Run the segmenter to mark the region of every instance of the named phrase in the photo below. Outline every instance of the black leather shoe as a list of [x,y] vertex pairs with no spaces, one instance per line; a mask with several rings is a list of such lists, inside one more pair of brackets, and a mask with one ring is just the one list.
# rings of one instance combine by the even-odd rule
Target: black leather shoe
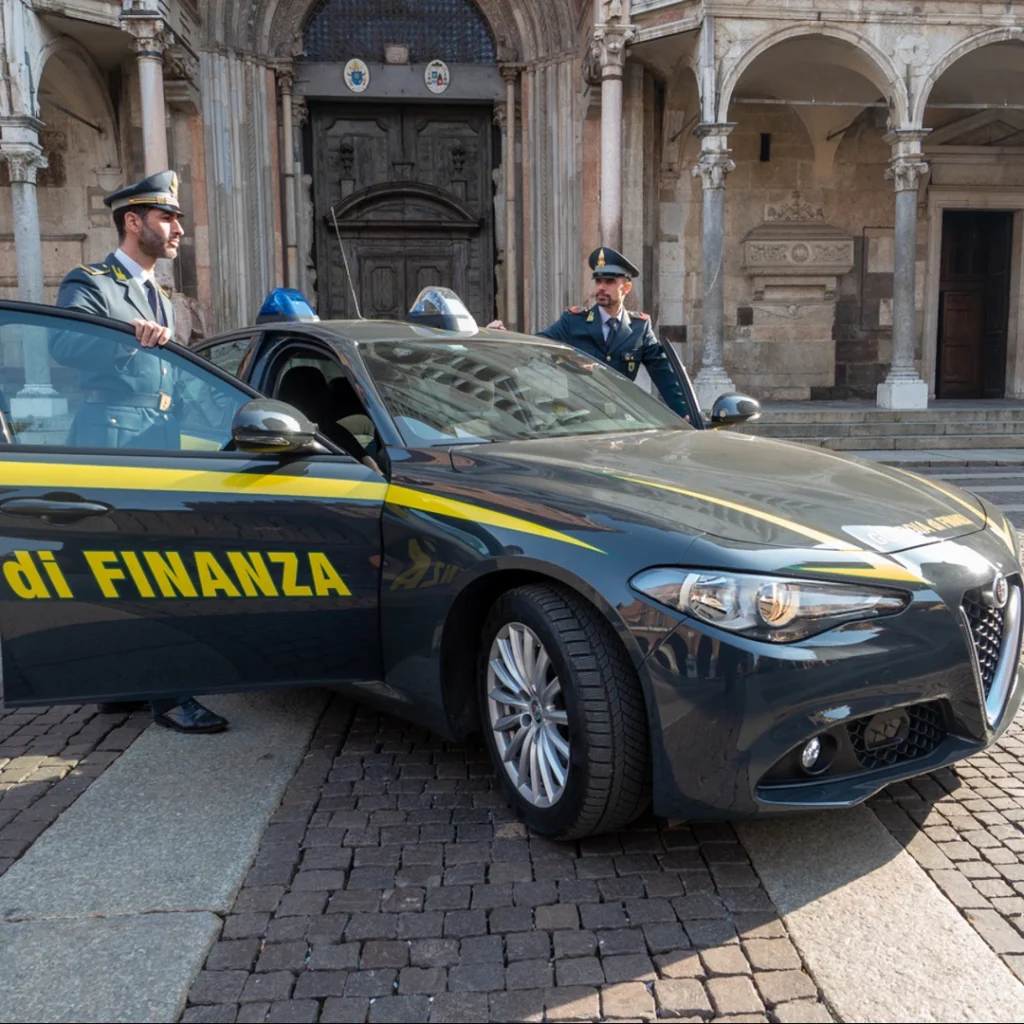
[[154,722],[161,726],[185,733],[217,733],[226,730],[228,726],[227,720],[202,705],[192,697],[182,703],[160,714],[154,715]]
[[101,702],[97,704],[98,713],[104,714],[127,713],[145,709],[149,707],[149,702],[145,701],[122,701],[120,702]]

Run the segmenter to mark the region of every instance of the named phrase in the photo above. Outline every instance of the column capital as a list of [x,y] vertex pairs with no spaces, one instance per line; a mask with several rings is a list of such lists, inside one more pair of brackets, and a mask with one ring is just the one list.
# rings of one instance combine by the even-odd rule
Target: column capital
[[692,176],[701,178],[703,189],[724,189],[727,175],[736,167],[735,163],[731,158],[731,152],[728,146],[728,136],[734,127],[734,123],[701,123],[694,129],[693,134],[701,139],[701,152],[697,163],[692,170]]
[[122,29],[134,37],[136,53],[140,58],[147,57],[161,60],[165,51],[174,43],[174,37],[163,18],[150,11],[136,13],[127,12],[121,15],[120,22]]
[[522,63],[510,62],[503,62],[499,64],[499,70],[504,80],[508,84],[516,84],[523,69]]
[[279,90],[283,93],[293,94],[294,86],[295,72],[294,65],[291,61],[283,61],[272,64]]
[[591,46],[591,52],[601,70],[601,78],[621,77],[626,57],[626,48],[635,36],[635,28],[632,24],[612,23],[602,23],[595,26]]
[[892,160],[885,172],[885,179],[893,181],[897,192],[910,191],[917,191],[921,179],[929,172],[929,165],[923,158],[921,148],[922,140],[929,134],[930,129],[899,128],[889,131],[883,138],[892,146]]
[[506,129],[508,122],[508,112],[506,102],[499,101],[494,103],[493,114],[493,124],[502,129]]
[[165,48],[163,54],[164,73],[166,80],[195,82],[198,76],[199,64],[197,56],[180,43],[173,43]]
[[38,171],[47,167],[48,162],[39,145],[25,142],[11,144],[5,143],[0,146],[0,159],[7,163],[11,182],[20,183],[36,184]]

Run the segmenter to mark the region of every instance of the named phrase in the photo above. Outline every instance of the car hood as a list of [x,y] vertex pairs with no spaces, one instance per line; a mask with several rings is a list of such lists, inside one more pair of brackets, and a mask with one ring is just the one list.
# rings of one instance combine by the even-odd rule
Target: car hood
[[586,507],[595,518],[643,520],[649,525],[716,537],[736,544],[777,547],[855,545],[886,555],[975,533],[986,525],[986,512],[974,496],[946,483],[806,445],[718,431],[657,430],[643,432],[459,446],[451,451],[453,469],[460,473],[488,475],[487,486],[499,495],[519,492],[544,493],[551,505]]

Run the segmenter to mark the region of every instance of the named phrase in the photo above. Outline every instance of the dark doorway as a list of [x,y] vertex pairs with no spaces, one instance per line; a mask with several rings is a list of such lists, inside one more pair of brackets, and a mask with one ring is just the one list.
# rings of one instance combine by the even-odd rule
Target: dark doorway
[[936,397],[948,399],[1004,398],[1007,341],[1011,245],[1013,212],[995,211],[976,212],[948,210],[943,214],[936,383]]
[[443,285],[454,289],[481,323],[494,317],[493,173],[495,169],[492,106],[375,105],[368,104],[326,104],[313,108],[311,120],[314,167],[314,195],[319,314],[323,317],[355,317],[331,214],[336,216],[364,317],[403,318],[424,285]]

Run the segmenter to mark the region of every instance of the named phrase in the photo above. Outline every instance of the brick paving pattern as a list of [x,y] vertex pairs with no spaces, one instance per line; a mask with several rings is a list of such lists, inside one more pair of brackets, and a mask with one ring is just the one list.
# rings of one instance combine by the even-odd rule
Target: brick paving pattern
[[127,714],[99,714],[94,704],[6,710],[0,704],[0,874],[4,873],[31,845],[135,739],[152,721],[149,711]]
[[1005,963],[1024,981],[1024,718],[1018,717],[998,744],[987,751],[953,767],[888,788],[870,803],[876,814]]
[[530,835],[505,804],[483,747],[450,747],[434,735],[366,710],[354,711],[338,697],[323,718],[308,754],[274,815],[222,933],[192,989],[182,1022],[320,1021],[578,1021],[655,1019],[816,1022],[832,1020],[730,825],[661,828],[651,819],[620,833],[575,843],[555,843]]

